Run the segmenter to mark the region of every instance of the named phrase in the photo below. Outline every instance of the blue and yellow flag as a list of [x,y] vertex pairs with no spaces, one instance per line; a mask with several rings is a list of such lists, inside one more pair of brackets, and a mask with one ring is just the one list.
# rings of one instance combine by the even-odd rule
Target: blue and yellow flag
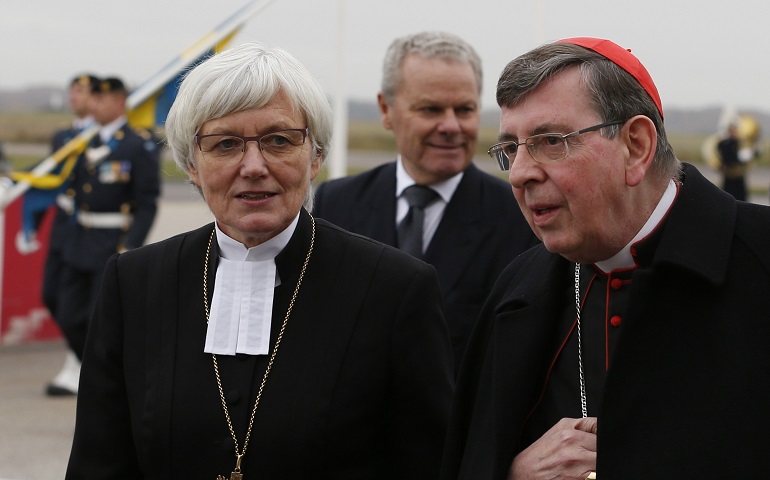
[[[128,120],[132,127],[152,130],[165,124],[169,110],[175,99],[184,74],[196,65],[215,53],[223,50],[246,22],[250,18],[268,5],[272,0],[256,0],[250,2],[196,42],[130,94],[126,100]],[[24,194],[22,212],[22,231],[18,233],[21,240],[28,243],[30,250],[35,250],[35,238],[42,214],[55,203],[56,195],[67,188],[67,179],[79,156],[85,149],[91,139],[99,130],[93,125],[27,172],[14,172],[9,176],[13,183],[10,187],[0,189],[0,210],[4,208],[20,196]]]
[[[211,38],[218,38],[222,35],[215,35],[216,29],[175,59],[157,74],[132,93],[127,100],[129,125],[138,128],[151,129],[164,125],[171,106],[175,99],[180,85],[186,72],[190,70],[210,56],[223,50],[239,30],[241,25],[239,25],[211,46]],[[147,96],[146,91],[154,91]]]

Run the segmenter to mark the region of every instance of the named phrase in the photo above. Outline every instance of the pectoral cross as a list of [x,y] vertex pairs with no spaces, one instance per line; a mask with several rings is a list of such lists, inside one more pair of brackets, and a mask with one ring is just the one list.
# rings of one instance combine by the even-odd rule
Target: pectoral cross
[[[237,455],[236,467],[229,477],[229,480],[242,480],[243,476],[241,473],[241,465],[242,455]],[[224,476],[218,475],[216,480],[228,480]]]
[[[242,480],[243,476],[240,472],[235,471],[231,472],[230,480]],[[229,480],[227,478],[221,475],[218,475],[216,479],[217,480]]]
[[[243,477],[241,473],[237,472],[233,471],[235,472],[232,472],[229,480],[242,480]],[[216,479],[217,480],[227,480],[224,476],[218,475]]]

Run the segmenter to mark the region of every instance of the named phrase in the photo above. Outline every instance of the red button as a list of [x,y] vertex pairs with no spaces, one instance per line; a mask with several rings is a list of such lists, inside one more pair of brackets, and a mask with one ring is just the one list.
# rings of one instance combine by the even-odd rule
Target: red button
[[610,320],[611,325],[615,327],[619,327],[620,326],[622,322],[622,318],[621,317],[616,315],[617,316],[613,316]]
[[610,284],[612,289],[617,290],[618,290],[623,286],[623,282],[622,280],[618,278],[613,278],[615,279],[612,279]]

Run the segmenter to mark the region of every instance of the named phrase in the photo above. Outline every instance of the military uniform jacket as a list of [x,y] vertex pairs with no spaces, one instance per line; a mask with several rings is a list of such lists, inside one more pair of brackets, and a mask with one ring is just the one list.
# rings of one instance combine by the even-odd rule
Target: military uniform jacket
[[[67,234],[67,226],[71,219],[70,215],[58,206],[56,206],[53,220],[51,226],[49,241],[49,251],[60,252],[64,243],[64,240]],[[81,131],[75,128],[68,128],[57,131],[52,138],[52,154],[60,148],[75,137]],[[59,172],[64,163],[62,162],[57,168]]]
[[[451,349],[441,313],[441,298],[433,268],[399,251],[317,220],[314,249],[256,415],[251,438],[242,466],[244,479],[284,480],[329,479],[437,479],[452,390]],[[204,257],[214,224],[113,257],[108,263],[102,292],[91,326],[83,360],[75,436],[67,479],[215,479],[218,474],[228,478],[235,464],[234,449],[220,401],[211,356],[203,352],[206,330],[203,300]],[[217,356],[222,384],[240,447],[243,443],[251,411],[267,362],[267,356]],[[271,343],[273,347],[310,244],[311,218],[303,209],[295,234],[275,260],[281,283],[275,290]],[[208,294],[212,295],[217,255],[215,241],[210,257]]]
[[157,210],[157,201],[160,191],[159,168],[159,151],[156,139],[146,132],[141,135],[125,124],[108,143],[111,149],[109,155],[97,162],[90,162],[84,153],[79,159],[72,177],[69,193],[74,196],[75,212],[114,213],[127,213],[133,215],[129,228],[89,228],[72,221],[63,244],[63,256],[66,263],[82,270],[101,270],[109,257],[117,251],[119,247],[134,248],[142,245],[152,225]]
[[[598,479],[687,479],[761,478],[766,476],[766,456],[770,449],[768,406],[770,402],[770,247],[770,208],[736,201],[710,183],[693,166],[685,165],[681,189],[664,225],[651,267],[635,270],[616,354],[607,372],[602,408],[598,416]],[[520,440],[522,430],[544,388],[548,367],[556,355],[557,343],[569,333],[556,330],[574,281],[573,264],[540,246],[519,257],[500,277],[475,329],[458,382],[442,472],[442,479],[505,479],[514,456],[526,447]]]
[[79,130],[71,127],[56,131],[51,141],[52,149],[53,153],[75,137],[79,132]]
[[[437,229],[426,250],[424,260],[434,266],[438,274],[446,309],[446,318],[452,341],[456,366],[460,362],[468,336],[483,304],[498,275],[513,258],[538,242],[522,214],[512,194],[511,186],[500,179],[484,173],[471,164],[466,170],[453,196],[447,205]],[[316,192],[314,214],[345,229],[397,247],[396,220],[396,163],[392,162],[358,175],[323,183]]]

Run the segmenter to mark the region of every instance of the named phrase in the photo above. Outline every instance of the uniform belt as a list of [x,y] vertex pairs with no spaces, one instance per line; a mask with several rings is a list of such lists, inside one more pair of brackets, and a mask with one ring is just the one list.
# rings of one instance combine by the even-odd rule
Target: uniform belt
[[70,215],[74,212],[74,199],[66,194],[59,194],[56,198],[56,204],[65,212]]
[[77,220],[80,225],[87,228],[99,228],[110,229],[119,228],[123,229],[128,228],[132,220],[132,215],[118,212],[100,212],[78,211],[77,214]]
[[738,163],[740,164],[723,165],[722,170],[725,177],[729,179],[733,179],[740,178],[745,176],[748,170],[748,165],[744,163]]

